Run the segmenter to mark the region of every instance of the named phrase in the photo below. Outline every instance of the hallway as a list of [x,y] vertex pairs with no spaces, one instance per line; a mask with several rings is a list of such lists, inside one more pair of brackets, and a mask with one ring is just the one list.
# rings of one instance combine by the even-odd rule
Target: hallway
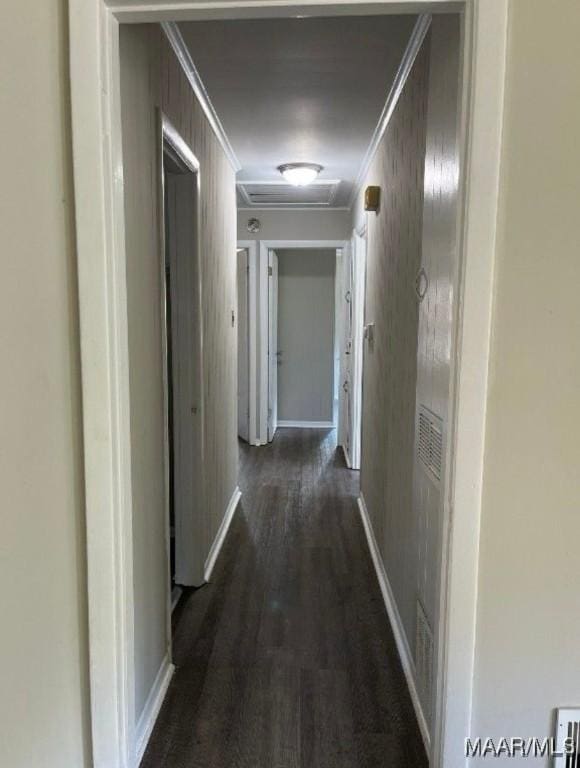
[[332,430],[280,429],[271,445],[256,450],[241,443],[240,456],[242,498],[210,584],[192,593],[177,610],[173,661],[177,668],[141,766],[145,768],[356,768],[427,766],[427,761],[357,509],[358,473],[347,471]]

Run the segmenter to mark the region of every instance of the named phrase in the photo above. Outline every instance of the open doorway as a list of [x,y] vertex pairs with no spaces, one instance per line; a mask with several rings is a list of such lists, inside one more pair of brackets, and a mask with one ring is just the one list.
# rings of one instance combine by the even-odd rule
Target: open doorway
[[335,426],[334,394],[335,390],[335,298],[336,248],[278,248],[269,250],[269,383],[268,440],[272,441],[277,427],[331,428]]
[[[133,438],[135,430],[131,424],[131,431],[127,427],[126,420],[121,419],[121,426],[117,431],[119,416],[115,408],[121,410],[121,417],[125,416],[122,408],[126,408],[127,393],[126,378],[126,366],[123,362],[127,352],[123,345],[123,337],[124,329],[122,325],[125,307],[124,284],[115,282],[117,275],[116,269],[122,271],[124,266],[125,250],[122,245],[122,238],[116,237],[124,226],[123,212],[118,210],[117,201],[113,200],[110,212],[107,206],[102,205],[103,197],[114,190],[117,195],[119,188],[123,176],[119,172],[119,168],[126,167],[126,157],[122,157],[119,148],[119,128],[115,119],[110,121],[111,125],[107,122],[111,116],[115,118],[115,111],[114,96],[117,92],[117,74],[113,55],[113,66],[109,68],[96,68],[91,58],[93,55],[95,46],[78,44],[78,40],[85,41],[94,41],[94,29],[100,28],[102,36],[102,45],[98,50],[115,51],[115,43],[114,36],[117,32],[116,18],[113,12],[109,13],[108,9],[102,8],[106,14],[106,23],[99,25],[91,16],[92,11],[82,14],[72,14],[73,24],[73,31],[81,32],[81,34],[72,36],[77,42],[73,48],[73,54],[72,58],[73,84],[77,87],[73,88],[73,97],[75,120],[75,128],[82,125],[88,114],[90,116],[98,114],[104,114],[103,126],[99,125],[99,130],[95,132],[94,138],[99,140],[94,142],[93,137],[89,136],[89,142],[79,142],[79,149],[75,155],[75,172],[77,177],[78,199],[77,211],[79,212],[79,241],[81,245],[79,251],[81,268],[81,305],[83,313],[84,328],[83,335],[83,364],[88,377],[94,376],[94,378],[99,378],[99,385],[88,389],[88,396],[85,401],[92,407],[87,408],[88,417],[86,417],[87,429],[85,429],[86,441],[86,449],[88,473],[89,478],[112,478],[110,484],[93,482],[87,489],[87,506],[90,522],[94,523],[100,519],[95,516],[102,510],[102,498],[95,491],[96,486],[100,489],[112,486],[114,499],[109,507],[112,511],[111,520],[104,520],[102,525],[88,525],[89,535],[89,548],[91,553],[95,555],[92,561],[92,572],[94,576],[96,562],[101,566],[98,556],[108,543],[112,543],[108,550],[114,551],[116,560],[114,564],[108,568],[108,581],[103,577],[98,583],[103,587],[98,594],[96,588],[92,587],[91,606],[97,605],[97,609],[93,609],[93,615],[97,617],[103,615],[109,620],[112,614],[117,621],[119,612],[117,603],[110,606],[106,603],[103,607],[107,610],[98,611],[104,605],[96,599],[104,595],[116,594],[115,590],[106,588],[111,584],[119,586],[119,590],[126,590],[126,585],[139,582],[140,573],[136,570],[137,576],[136,580],[132,578],[133,564],[129,558],[123,559],[123,555],[133,541],[126,535],[127,517],[131,524],[131,515],[134,511],[129,488],[127,493],[127,475],[126,468],[123,463],[124,457],[123,450],[127,443],[129,438]],[[204,275],[207,274],[212,281],[207,292],[204,283],[204,295],[209,295],[214,300],[216,294],[222,299],[219,303],[214,301],[214,305],[219,309],[219,317],[213,317],[209,309],[207,314],[212,322],[208,322],[207,328],[210,342],[206,345],[208,349],[214,349],[217,357],[222,350],[230,350],[230,339],[236,338],[232,330],[233,322],[230,326],[231,311],[234,305],[233,292],[230,288],[233,284],[233,280],[230,280],[230,272],[221,268],[221,251],[227,252],[230,265],[233,252],[231,233],[226,243],[227,248],[211,250],[210,246],[215,242],[222,243],[226,239],[222,237],[223,230],[227,228],[227,221],[231,223],[232,217],[222,216],[220,207],[220,217],[214,217],[217,223],[211,229],[205,220],[199,223],[203,227],[207,227],[207,235],[204,239],[204,253],[206,245],[218,266],[213,270],[213,265],[209,258],[204,262]],[[215,422],[215,428],[212,433],[213,424],[208,418],[208,427],[207,434],[209,443],[213,432],[217,435],[225,434],[224,423],[225,419],[222,420],[222,412],[227,409],[227,435],[235,435],[235,430],[230,428],[233,424],[234,420],[232,416],[234,411],[233,405],[228,411],[227,403],[234,403],[235,393],[233,388],[234,376],[230,374],[233,369],[233,364],[228,368],[224,365],[218,368],[218,374],[213,377],[218,393],[212,393],[213,400],[219,404],[219,411],[215,408],[217,415]],[[125,664],[127,668],[127,674],[120,676],[127,680],[129,686],[133,677],[133,661],[128,655],[124,646],[116,641],[114,646],[112,642],[108,645],[97,641],[101,640],[98,631],[107,630],[107,626],[102,626],[96,619],[91,627],[91,651],[95,646],[98,652],[103,654],[104,659],[108,662],[112,656],[114,660],[119,660],[122,670]],[[215,443],[218,449],[208,452],[207,472],[211,473],[215,465],[219,463],[219,468],[225,470],[217,477],[217,481],[211,487],[216,489],[215,494],[216,499],[220,501],[225,489],[229,493],[229,488],[235,480],[233,471],[229,471],[231,466],[225,461],[228,457],[226,450],[218,451],[221,445],[216,438]],[[96,419],[92,418],[95,413],[101,415],[103,409],[106,416],[110,416],[109,420],[100,419],[107,422],[105,426],[111,425],[109,431],[105,434],[106,450],[101,450],[100,444],[94,445],[97,441],[93,439],[92,435],[98,434],[102,444],[103,439],[97,429],[90,429]],[[126,635],[132,637],[133,621],[130,610],[133,604],[133,596],[131,595],[127,598],[123,591],[121,598],[122,608],[126,604],[129,608],[126,619],[127,629],[122,625],[118,632],[120,642],[124,640]],[[103,365],[95,365],[95,357],[98,364],[104,356],[97,344],[96,340],[100,343],[104,334],[107,340],[111,339],[118,341],[119,349],[112,342],[110,355],[112,364],[107,367]],[[108,392],[113,389],[112,403],[105,402],[104,408],[98,408],[91,401],[91,394],[98,390],[99,394],[104,391]],[[109,711],[117,711],[122,714],[125,719],[131,715],[131,704],[128,708],[130,714],[125,716],[124,698],[124,688],[128,685],[119,686],[120,692],[117,697],[121,701],[118,707],[109,707]],[[100,746],[108,743],[106,737],[110,736],[112,729],[95,729],[95,745]],[[228,184],[232,175],[230,169],[225,169],[225,163],[221,163],[216,172],[216,177]],[[171,88],[167,100],[175,98],[175,93],[185,93],[187,89],[174,87],[175,77],[171,81]],[[471,297],[474,293],[473,278],[469,268],[466,272],[470,280],[466,294]],[[481,199],[481,190],[487,186],[481,183],[481,179],[478,179],[477,191],[478,195],[472,199]],[[481,108],[480,101],[484,97],[478,97],[476,113],[484,116],[487,112]],[[223,159],[216,150],[215,144],[211,144],[212,156],[221,162]],[[113,381],[101,381],[103,374],[99,373],[102,370],[108,375],[111,370]],[[469,257],[468,262],[470,266],[473,261],[473,249],[470,237]],[[476,149],[478,159],[481,152],[481,146],[476,142],[471,142]],[[470,214],[478,208],[469,197]],[[93,668],[100,672],[103,665],[98,666],[99,658],[93,662]],[[170,112],[179,121],[180,109],[176,108]],[[87,216],[87,210],[86,199],[93,203],[90,207],[90,220]],[[474,49],[478,51],[486,50],[486,46],[479,45],[480,39]],[[150,76],[151,70],[143,68],[148,77],[148,83],[155,79]],[[224,506],[217,503],[212,506],[219,513]],[[164,69],[164,74],[175,69],[175,62],[171,62],[171,68]],[[107,153],[107,161],[103,163],[103,145]],[[487,329],[478,326],[481,335],[485,336]],[[98,698],[100,695],[100,690],[96,684],[94,694]],[[94,237],[95,246],[90,238],[97,229],[98,237]],[[371,229],[371,245],[375,242],[374,237],[375,231]],[[259,146],[262,152],[263,147],[260,142],[254,141],[253,146]],[[247,50],[247,37],[243,36],[244,49]],[[194,145],[203,159],[203,145],[199,149]],[[193,72],[190,67],[188,74],[191,82],[193,78]],[[183,55],[180,61],[189,62],[188,56]],[[165,86],[169,80],[159,77],[159,79]],[[92,223],[95,218],[98,226],[89,226],[89,221]],[[377,461],[381,461],[382,456],[375,452]],[[463,456],[474,452],[464,451],[459,454]],[[230,361],[235,360],[235,353],[229,356]],[[100,279],[96,280],[87,279],[96,275]],[[142,631],[138,635],[139,639],[146,635]],[[476,465],[479,453],[475,451],[476,456],[474,461]],[[107,208],[106,217],[100,209]],[[244,114],[251,112],[245,105]],[[399,68],[397,72],[405,71],[405,66]],[[114,664],[109,664],[111,669],[118,669]],[[183,131],[186,120],[179,126]],[[450,648],[456,647],[454,643],[448,643]],[[87,20],[93,22],[92,25],[85,25]],[[203,36],[208,38],[206,29],[204,29]],[[107,324],[103,318],[110,322],[110,326],[103,327]],[[221,388],[222,382],[224,382],[229,386]],[[434,739],[436,742],[438,732],[434,732]],[[482,359],[482,364],[485,369],[486,360]],[[137,11],[134,21],[140,18]],[[95,580],[89,579],[89,583],[96,584]],[[464,433],[467,425],[461,425]],[[101,678],[95,675],[95,679],[99,682]],[[416,39],[416,34],[411,38],[411,42]],[[473,227],[470,217],[470,232]],[[106,248],[102,248],[103,243],[108,243]],[[211,334],[213,330],[217,331],[212,338]],[[359,77],[357,83],[365,81]],[[110,269],[110,264],[114,264],[114,270]],[[230,401],[225,397],[231,393]],[[103,711],[107,707],[100,707],[99,711]],[[486,83],[489,79],[488,72],[486,74]],[[263,48],[259,49],[261,59]],[[375,64],[373,71],[379,71]],[[384,115],[390,115],[388,108]],[[482,128],[477,134],[484,134]],[[477,473],[478,466],[474,467],[474,472]],[[98,530],[99,540],[94,532]],[[490,30],[495,29],[494,25],[490,25]],[[489,141],[484,143],[487,150]],[[130,146],[127,154],[131,153],[132,148]],[[263,60],[259,63],[263,70]],[[489,110],[489,114],[495,114],[493,110]],[[477,163],[473,163],[473,167],[479,167]],[[108,258],[102,259],[104,252]],[[112,684],[110,688],[114,689],[116,695],[116,689]],[[466,67],[466,71],[471,71],[470,67]],[[397,93],[397,87],[391,91]],[[334,124],[340,124],[340,121],[334,121]],[[81,131],[77,131],[77,135],[82,135]],[[485,218],[485,212],[479,216]],[[99,491],[104,497],[105,491]],[[97,549],[99,544],[102,544],[101,549]],[[470,627],[473,622],[466,622]],[[90,180],[88,171],[92,172]],[[148,173],[149,178],[155,174]],[[102,214],[103,221],[98,220]],[[106,677],[108,673],[107,668],[104,675]],[[481,28],[487,29],[484,23]],[[96,306],[99,312],[93,311]],[[483,15],[485,19],[485,11],[481,11]],[[480,29],[477,25],[475,33]],[[205,269],[206,261],[209,269]],[[476,291],[477,295],[481,295],[480,291]],[[132,396],[131,403],[136,399]],[[204,180],[206,171],[204,165]],[[227,205],[222,208],[227,211]],[[209,110],[210,118],[213,113]],[[101,406],[100,400],[96,405]],[[341,49],[345,46],[341,42]],[[213,188],[209,184],[210,192]],[[387,185],[384,185],[383,189],[387,189]],[[91,293],[91,286],[95,286]],[[117,456],[121,452],[121,459]],[[469,679],[469,675],[465,675],[466,679]],[[476,94],[481,92],[475,89]],[[207,188],[204,181],[204,190]],[[222,286],[228,289],[221,290]],[[102,290],[104,285],[107,290]],[[458,546],[455,542],[454,549]],[[151,13],[157,13],[154,9]],[[110,156],[111,162],[107,162]],[[96,426],[102,426],[99,422]],[[211,540],[208,534],[207,540]],[[142,630],[142,626],[136,629]],[[91,255],[96,258],[90,259]],[[211,341],[215,342],[213,347]],[[137,442],[137,435],[134,442]],[[382,475],[379,476],[382,482]],[[105,497],[106,502],[110,501]],[[329,25],[325,21],[325,26]],[[84,60],[88,57],[88,62]],[[491,100],[488,95],[487,100]],[[199,114],[199,109],[195,114]],[[366,174],[362,174],[363,179]],[[482,246],[477,246],[481,250]],[[489,249],[491,254],[493,249]],[[480,34],[475,35],[479,38]],[[98,472],[99,468],[103,471]],[[114,609],[117,613],[113,614]],[[113,621],[108,622],[112,625]],[[233,7],[238,4],[232,4]],[[190,123],[195,121],[189,120]],[[82,49],[86,48],[86,52]],[[471,163],[471,156],[469,162]]]
[[162,306],[162,342],[164,354],[165,428],[165,460],[170,606],[174,609],[179,599],[182,587],[198,586],[203,583],[203,564],[194,543],[200,538],[200,484],[198,468],[200,463],[202,447],[201,394],[201,327],[198,228],[198,183],[199,167],[194,156],[166,119],[162,117],[162,201],[163,223]]

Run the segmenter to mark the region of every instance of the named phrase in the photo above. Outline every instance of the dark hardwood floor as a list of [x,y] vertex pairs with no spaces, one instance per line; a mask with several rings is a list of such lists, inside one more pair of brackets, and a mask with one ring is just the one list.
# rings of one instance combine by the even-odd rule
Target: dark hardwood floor
[[336,450],[334,430],[280,429],[270,447],[241,447],[241,486],[243,495],[210,584],[188,595],[180,610],[174,638],[174,660],[177,668],[141,768],[422,768],[427,761],[356,506],[359,474],[346,469],[342,455]]

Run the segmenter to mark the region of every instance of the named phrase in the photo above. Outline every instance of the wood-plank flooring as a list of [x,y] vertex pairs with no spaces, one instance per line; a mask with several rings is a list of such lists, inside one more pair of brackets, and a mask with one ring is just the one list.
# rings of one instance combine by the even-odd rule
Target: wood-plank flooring
[[427,761],[357,509],[358,473],[347,470],[332,430],[280,429],[269,447],[240,447],[242,497],[210,584],[190,594],[180,609],[174,637],[174,659],[177,669],[145,755],[141,768],[404,768],[426,768]]

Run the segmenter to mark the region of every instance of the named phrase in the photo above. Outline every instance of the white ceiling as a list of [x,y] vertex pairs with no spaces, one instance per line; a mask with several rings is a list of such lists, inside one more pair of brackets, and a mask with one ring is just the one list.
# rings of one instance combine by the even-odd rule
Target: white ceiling
[[282,163],[300,161],[319,163],[325,167],[319,179],[342,180],[332,202],[333,208],[347,205],[363,159],[416,20],[415,16],[394,16],[216,21],[178,24],[185,42],[242,168],[237,181],[282,181],[276,167]]

